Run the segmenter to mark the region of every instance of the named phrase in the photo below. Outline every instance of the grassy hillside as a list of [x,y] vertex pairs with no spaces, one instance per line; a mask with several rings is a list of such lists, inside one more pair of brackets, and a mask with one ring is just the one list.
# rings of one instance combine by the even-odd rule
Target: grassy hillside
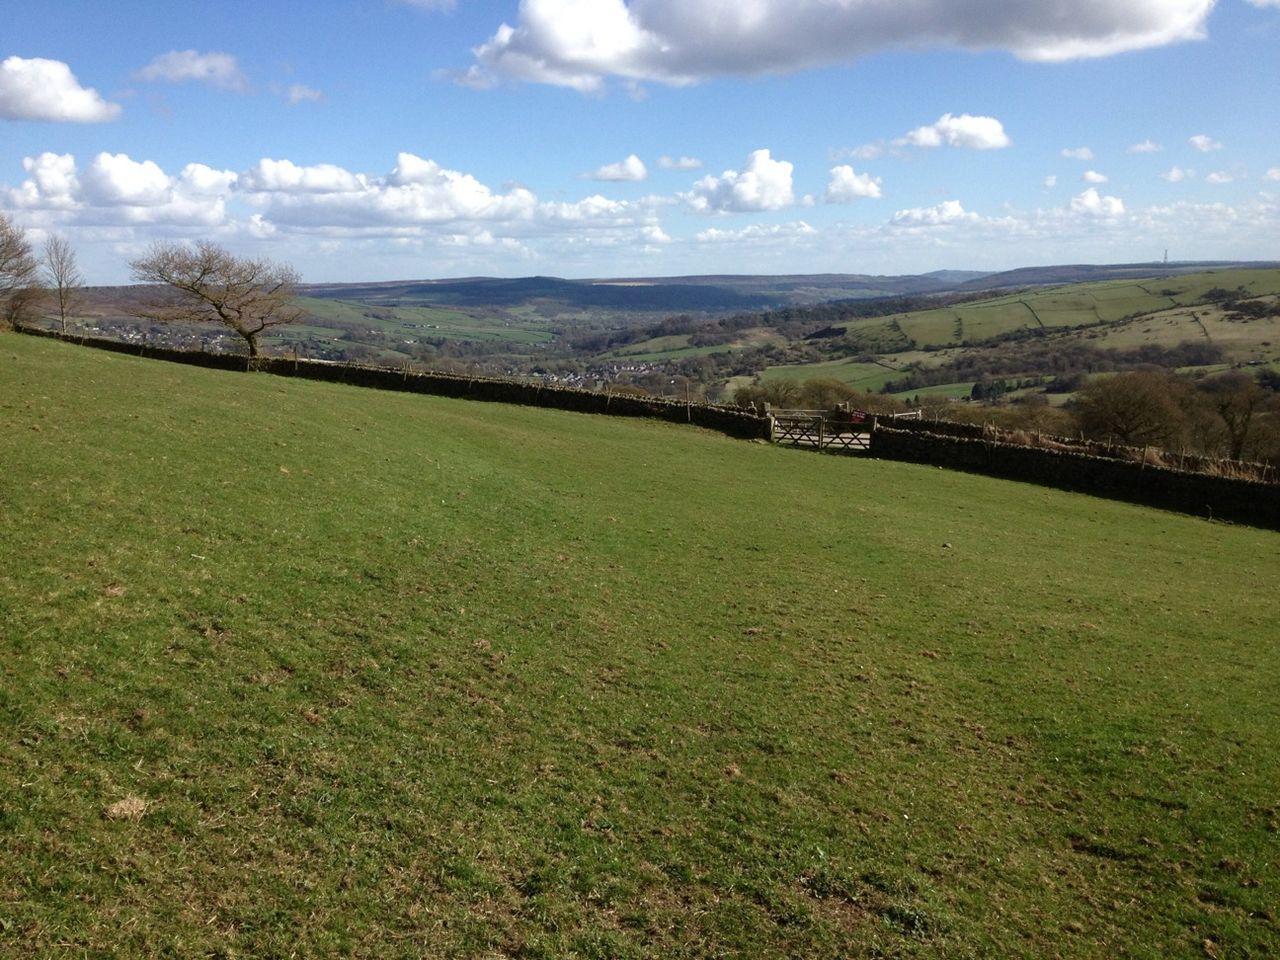
[[1280,951],[1280,693],[1277,536],[1085,497],[909,465],[825,457],[725,439],[689,428],[393,394],[160,364],[7,334],[0,344],[0,955],[673,957],[1268,956]]
[[[858,348],[854,357],[767,367],[759,378],[798,380],[833,377],[860,390],[874,391],[898,376],[882,366],[865,362],[871,354],[888,367],[900,369],[911,363],[931,369],[983,351],[1001,350],[999,339],[1026,330],[1044,330],[1064,348],[1083,343],[1106,349],[1172,348],[1185,343],[1205,343],[1219,347],[1226,362],[1264,364],[1280,360],[1280,316],[1242,317],[1221,302],[1205,302],[1213,290],[1225,290],[1272,305],[1280,300],[1280,269],[1226,270],[1144,280],[1117,280],[1048,288],[929,310],[851,321],[844,326]],[[967,396],[972,379],[928,389],[932,393]],[[906,390],[904,396],[926,395],[923,388]]]
[[[1111,323],[1135,316],[1156,313],[1202,302],[1210,289],[1244,290],[1252,297],[1280,295],[1280,269],[1214,271],[1173,277],[1081,283],[1024,292],[893,317],[914,347],[943,346],[983,340],[1022,329],[1083,327]],[[881,317],[849,322],[844,327],[852,333],[882,326]]]

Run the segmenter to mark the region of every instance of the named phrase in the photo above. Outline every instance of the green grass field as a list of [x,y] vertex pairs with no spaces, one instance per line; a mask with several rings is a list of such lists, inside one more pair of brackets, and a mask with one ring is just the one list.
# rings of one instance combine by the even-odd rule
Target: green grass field
[[1268,957],[1280,953],[1280,628],[1274,615],[1280,552],[1276,534],[933,468],[783,450],[671,425],[379,392],[152,362],[9,334],[0,343],[0,956],[731,957]]
[[369,305],[361,302],[313,298],[299,298],[299,306],[306,312],[311,326],[331,330],[326,324],[362,325],[372,330],[406,338],[423,339],[441,338],[464,341],[505,341],[516,347],[551,342],[555,337],[547,329],[546,321],[534,318],[510,319],[498,315],[479,317],[465,311],[449,307]]
[[[917,347],[977,342],[1020,329],[1086,327],[1200,302],[1211,288],[1233,290],[1242,287],[1253,296],[1280,295],[1280,269],[1218,271],[1136,281],[1122,280],[1075,284],[1013,294],[980,301],[898,315],[894,318]],[[884,324],[883,318],[850,321],[845,328],[851,333]]]
[[859,362],[850,358],[845,358],[834,361],[808,364],[783,365],[766,368],[761,374],[761,380],[776,379],[803,382],[812,379],[834,379],[864,392],[878,392],[887,381],[903,376],[901,372],[884,364]]

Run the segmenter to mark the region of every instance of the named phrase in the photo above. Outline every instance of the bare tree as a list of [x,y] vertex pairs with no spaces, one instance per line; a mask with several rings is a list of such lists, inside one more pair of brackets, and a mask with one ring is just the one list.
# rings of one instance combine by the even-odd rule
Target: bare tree
[[14,224],[4,215],[0,213],[0,318],[11,326],[17,326],[39,298],[38,265],[22,228]]
[[58,311],[62,332],[66,332],[68,314],[84,300],[80,290],[84,279],[78,268],[74,249],[64,237],[50,234],[44,246],[44,278]]
[[299,276],[292,267],[267,260],[238,257],[215,243],[201,240],[190,247],[167,243],[155,243],[146,255],[130,262],[133,278],[141,282],[168,285],[173,296],[145,311],[146,318],[170,321],[221,323],[245,339],[250,358],[260,357],[259,335],[268,328],[295,322],[301,318],[302,312],[294,306]]

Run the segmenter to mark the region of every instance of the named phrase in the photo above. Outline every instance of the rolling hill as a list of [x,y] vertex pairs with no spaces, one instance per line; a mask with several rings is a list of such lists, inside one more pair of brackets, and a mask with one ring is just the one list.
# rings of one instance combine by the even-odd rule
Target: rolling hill
[[905,463],[824,457],[727,439],[686,427],[388,393],[151,362],[28,337],[0,334],[0,731],[0,953],[18,955],[666,956],[1268,956],[1278,949],[1280,725],[1275,534]]

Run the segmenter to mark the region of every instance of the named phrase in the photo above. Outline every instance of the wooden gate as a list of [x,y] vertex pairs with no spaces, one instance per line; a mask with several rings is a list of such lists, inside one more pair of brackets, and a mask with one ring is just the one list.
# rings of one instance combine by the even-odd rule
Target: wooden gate
[[873,421],[864,415],[860,419],[853,415],[834,416],[828,411],[794,410],[769,411],[772,425],[771,437],[774,443],[845,452],[869,452]]

